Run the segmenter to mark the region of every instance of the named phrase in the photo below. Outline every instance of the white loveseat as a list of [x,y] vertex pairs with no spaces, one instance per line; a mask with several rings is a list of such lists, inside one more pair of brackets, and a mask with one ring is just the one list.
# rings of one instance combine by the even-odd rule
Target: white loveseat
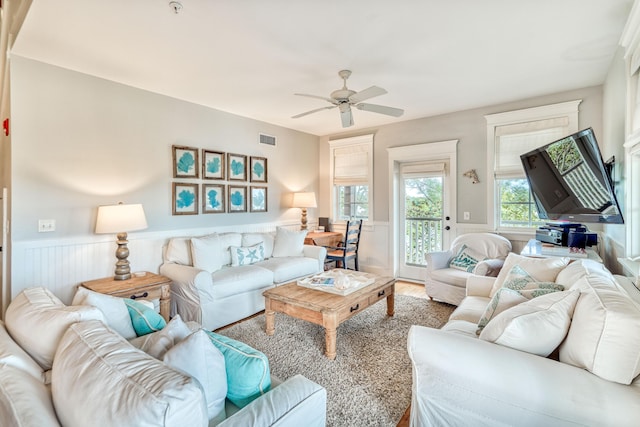
[[[201,348],[190,345],[206,333],[193,323],[187,329],[188,337],[178,342],[176,330],[167,325],[163,330],[128,341],[107,324],[118,323],[110,302],[107,310],[88,305],[66,306],[45,288],[28,288],[17,296],[9,305],[4,322],[0,321],[0,425],[25,427],[84,426],[232,426],[246,425],[259,426],[324,426],[326,417],[326,390],[299,374],[281,383],[272,382],[270,388],[240,409],[226,401],[224,392],[215,416],[211,418],[210,389],[204,385],[209,381],[216,382],[226,389],[225,373],[213,370],[216,349],[206,337]],[[134,341],[143,346],[152,342],[154,347],[166,350],[165,357],[160,360],[133,346]],[[198,378],[187,373],[194,365],[205,366]],[[176,368],[176,360],[186,368]],[[214,351],[204,350],[206,344]]]
[[[614,276],[600,264],[587,260],[575,261],[564,267],[562,259],[537,260],[537,267],[518,255],[510,254],[498,278],[474,276],[467,281],[467,295],[442,329],[413,326],[409,332],[408,349],[413,369],[411,426],[570,426],[579,425],[602,426],[637,426],[640,415],[640,293],[626,277]],[[565,291],[551,293],[518,303],[491,318],[478,337],[477,332],[482,317],[499,305],[494,297],[502,288],[509,269],[520,264],[539,281],[551,281],[564,286]]]
[[213,330],[250,316],[264,309],[264,298],[262,294],[266,289],[323,271],[326,254],[326,249],[320,246],[304,245],[305,231],[292,231],[278,227],[276,232],[258,233],[216,233],[206,236],[173,238],[168,242],[164,254],[164,260],[159,272],[174,281],[171,287],[171,315],[180,314],[183,319],[200,323],[206,329]]

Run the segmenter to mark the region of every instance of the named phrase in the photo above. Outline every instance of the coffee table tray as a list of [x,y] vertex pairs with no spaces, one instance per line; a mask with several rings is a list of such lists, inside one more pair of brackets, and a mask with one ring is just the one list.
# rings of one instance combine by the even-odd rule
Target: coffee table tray
[[[348,295],[358,290],[375,282],[375,276],[371,274],[362,272],[351,271],[347,272],[343,270],[334,269],[320,274],[298,280],[297,283],[300,286],[343,296]],[[346,281],[346,287],[344,284]]]

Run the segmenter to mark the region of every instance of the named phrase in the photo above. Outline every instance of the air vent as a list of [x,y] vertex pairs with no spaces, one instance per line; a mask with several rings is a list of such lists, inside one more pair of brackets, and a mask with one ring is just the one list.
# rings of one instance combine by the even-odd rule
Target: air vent
[[276,137],[274,136],[269,135],[265,134],[259,134],[259,141],[260,143],[269,145],[274,146],[276,145]]

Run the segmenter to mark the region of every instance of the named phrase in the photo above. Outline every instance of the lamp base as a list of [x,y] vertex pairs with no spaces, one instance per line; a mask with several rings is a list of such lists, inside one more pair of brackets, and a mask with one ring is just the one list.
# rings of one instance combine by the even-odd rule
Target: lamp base
[[129,255],[129,251],[127,245],[127,233],[119,233],[117,236],[117,242],[118,247],[115,254],[118,261],[116,262],[114,280],[127,280],[131,278],[130,265],[127,259]]
[[307,230],[307,225],[308,221],[307,220],[307,208],[302,208],[301,221],[301,230]]

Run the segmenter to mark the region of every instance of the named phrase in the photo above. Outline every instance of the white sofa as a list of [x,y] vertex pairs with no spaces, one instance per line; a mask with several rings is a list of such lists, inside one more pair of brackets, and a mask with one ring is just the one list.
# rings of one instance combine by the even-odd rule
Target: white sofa
[[[570,426],[579,425],[602,426],[636,426],[640,417],[640,293],[626,277],[613,275],[600,264],[587,260],[575,261],[564,267],[562,259],[537,260],[538,265],[515,254],[510,254],[498,278],[474,276],[467,281],[467,295],[443,328],[437,330],[413,325],[408,335],[408,349],[413,369],[411,426]],[[494,297],[498,291],[507,295],[511,292],[501,290],[512,266],[522,264],[525,270],[540,281],[553,281],[564,286],[565,291],[546,294],[518,303],[491,318],[478,337],[477,333],[482,317],[500,305],[500,298]]]
[[[305,231],[292,231],[278,227],[276,232],[258,233],[216,233],[201,237],[183,237],[170,239],[164,251],[164,260],[159,272],[174,281],[171,287],[171,315],[180,314],[183,319],[200,323],[206,329],[213,330],[250,316],[264,309],[264,298],[262,294],[266,289],[324,271],[326,249],[320,246],[304,245]],[[257,251],[257,261],[242,266],[239,258],[249,253],[251,247]]]
[[[218,382],[216,389],[226,390],[226,373],[214,370],[216,348],[207,337],[200,348],[191,345],[205,334],[196,324],[182,324],[189,335],[178,342],[176,330],[167,325],[163,330],[128,341],[107,324],[114,323],[115,311],[88,305],[66,306],[45,288],[29,288],[17,296],[8,307],[4,322],[0,321],[0,425],[26,427],[73,426],[230,426],[246,425],[259,426],[298,426],[303,425],[324,426],[326,418],[326,390],[299,374],[281,383],[273,382],[270,388],[241,409],[233,405],[222,394],[221,409],[211,418],[211,388],[204,386],[209,382]],[[153,342],[155,348],[163,348],[165,355],[161,361],[131,344],[136,341],[141,347]],[[201,376],[186,373],[199,363],[203,367]],[[178,368],[180,361],[186,368]]]

